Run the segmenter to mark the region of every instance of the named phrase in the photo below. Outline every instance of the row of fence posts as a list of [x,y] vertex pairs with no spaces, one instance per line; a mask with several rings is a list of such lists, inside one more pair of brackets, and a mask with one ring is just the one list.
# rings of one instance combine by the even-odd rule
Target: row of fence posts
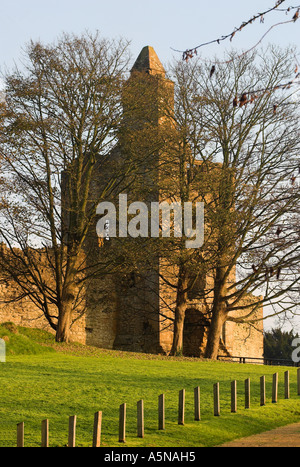
[[[100,447],[101,441],[102,411],[99,411],[94,414],[93,447]],[[119,443],[126,443],[126,402],[119,407]],[[140,399],[137,403],[137,437],[144,438],[144,401]],[[165,430],[165,395],[161,394],[158,398],[158,430]],[[185,419],[185,389],[179,390],[178,415],[178,425],[184,425]],[[69,417],[68,447],[75,447],[76,435],[76,427],[77,415]],[[201,421],[200,400],[200,387],[194,388],[194,421]],[[213,385],[214,416],[220,416],[220,386],[218,382]],[[49,420],[42,420],[41,435],[41,447],[49,447]],[[237,413],[237,380],[231,381],[231,413]],[[277,403],[278,399],[278,373],[274,373],[272,383],[272,403]],[[17,424],[17,447],[24,447],[24,422]],[[265,376],[261,376],[260,381],[260,406],[266,405],[266,393]],[[284,395],[285,399],[290,399],[290,386],[289,371],[284,372]],[[250,409],[250,377],[244,381],[245,387],[245,409]],[[298,395],[300,395],[300,367],[297,371],[297,379]]]

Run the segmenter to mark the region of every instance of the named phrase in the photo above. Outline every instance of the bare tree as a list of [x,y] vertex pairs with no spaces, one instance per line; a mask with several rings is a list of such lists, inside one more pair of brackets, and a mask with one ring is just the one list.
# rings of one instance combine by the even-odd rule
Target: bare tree
[[[243,51],[240,55],[244,55],[255,49],[272,30],[282,25],[294,23],[299,19],[300,9],[300,5],[294,5],[284,6],[285,0],[277,0],[274,6],[269,8],[266,10],[253,15],[252,17],[242,22],[239,27],[234,28],[234,30],[229,33],[208,41],[202,43],[194,47],[184,50],[171,49],[182,54],[182,59],[186,61],[198,55],[200,49],[209,45],[216,43],[219,45],[224,41],[230,40],[231,43],[235,36],[253,23],[258,20],[262,23],[264,23],[265,19],[270,13],[275,12],[280,13],[283,19],[283,12],[289,18],[282,21],[273,23],[271,27],[263,34],[259,41],[247,50]],[[215,63],[220,62],[216,58]]]
[[[0,235],[10,249],[1,250],[1,267],[5,274],[17,283],[21,291],[20,298],[27,296],[43,311],[50,324],[56,331],[56,341],[67,341],[82,277],[86,274],[86,263],[82,256],[83,248],[99,201],[118,188],[131,169],[130,160],[124,161],[123,169],[111,156],[111,151],[116,143],[116,134],[123,116],[121,90],[125,79],[128,60],[128,44],[123,41],[115,42],[101,39],[98,34],[79,36],[63,35],[55,44],[47,46],[32,42],[27,46],[25,69],[16,69],[13,73],[5,75],[5,103],[1,105],[1,126],[0,149],[5,187],[2,193],[2,202]],[[91,198],[92,180],[101,173],[106,174],[100,193]],[[55,307],[58,313],[51,313],[51,306]]]
[[[289,296],[299,285],[299,272],[296,267],[299,260],[299,240],[295,210],[299,202],[297,176],[299,168],[299,121],[297,89],[290,84],[295,71],[293,53],[272,48],[262,55],[253,53],[241,57],[231,56],[211,74],[210,64],[204,65],[198,60],[178,64],[174,71],[178,95],[175,119],[195,160],[186,161],[185,183],[192,186],[189,196],[205,201],[206,238],[202,252],[195,252],[205,263],[204,273],[210,278],[206,291],[207,315],[210,321],[206,354],[207,358],[217,358],[222,326],[228,320],[255,325],[257,310],[264,305],[271,305],[278,313],[290,310],[296,311],[297,304]],[[183,321],[185,307],[181,305],[180,323]],[[190,260],[185,267],[186,275],[189,273]],[[201,260],[198,267],[203,268]],[[182,343],[177,335],[177,342]]]

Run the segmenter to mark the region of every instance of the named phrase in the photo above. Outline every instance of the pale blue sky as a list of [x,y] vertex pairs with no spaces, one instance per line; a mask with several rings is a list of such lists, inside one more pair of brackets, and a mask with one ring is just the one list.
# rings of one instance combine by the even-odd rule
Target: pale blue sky
[[[123,37],[131,41],[131,51],[135,58],[144,45],[150,45],[154,47],[162,62],[167,63],[174,56],[181,56],[172,51],[171,47],[181,50],[194,47],[199,44],[228,34],[255,14],[275,5],[275,0],[216,0],[212,1],[196,0],[58,0],[0,0],[0,16],[1,20],[0,39],[0,68],[12,66],[14,60],[18,62],[22,48],[30,39],[39,40],[46,43],[54,41],[62,32],[80,33],[87,29],[92,32],[98,29],[104,37],[111,38]],[[211,56],[217,52],[221,54],[232,45],[237,48],[249,48],[256,43],[272,24],[290,19],[292,14],[285,17],[285,13],[273,12],[265,18],[265,23],[261,24],[257,21],[236,35],[232,43],[225,41],[220,45],[210,46],[202,49],[206,56]],[[272,30],[262,43],[266,45],[270,42],[286,45],[291,43],[298,44],[300,39],[299,22],[281,26]],[[283,6],[298,5],[297,1],[288,0]]]

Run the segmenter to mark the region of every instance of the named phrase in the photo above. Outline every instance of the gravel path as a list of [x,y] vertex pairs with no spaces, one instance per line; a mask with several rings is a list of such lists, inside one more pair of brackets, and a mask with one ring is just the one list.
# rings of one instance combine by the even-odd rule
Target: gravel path
[[226,443],[220,447],[300,447],[300,423],[296,423],[288,426],[277,428],[273,430],[259,434]]

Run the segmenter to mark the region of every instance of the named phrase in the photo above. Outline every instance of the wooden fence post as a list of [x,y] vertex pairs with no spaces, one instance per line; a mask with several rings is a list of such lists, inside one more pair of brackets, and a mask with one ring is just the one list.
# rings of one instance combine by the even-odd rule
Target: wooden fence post
[[121,405],[120,404],[119,415],[119,442],[125,443],[126,441],[126,403],[125,403]]
[[285,399],[289,399],[290,397],[289,379],[289,371],[286,371],[284,374],[285,390]]
[[144,402],[145,401],[141,400],[137,402],[137,436],[140,438],[144,438]]
[[184,425],[185,407],[185,389],[181,389],[183,390],[179,391],[179,396],[178,415],[178,424],[180,425]]
[[245,381],[245,409],[249,409],[250,407],[250,378],[247,378]]
[[158,411],[159,425],[159,430],[164,430],[165,428],[165,395],[163,394],[162,393],[159,397]]
[[272,403],[277,403],[278,393],[278,373],[274,373],[276,374],[273,374],[272,394]]
[[220,404],[219,387],[219,383],[215,383],[213,387],[214,391],[214,416],[220,416]]
[[68,447],[75,447],[76,443],[76,426],[77,416],[75,415],[69,417],[69,428],[68,443]]
[[235,380],[231,382],[231,411],[232,413],[236,413],[237,411],[237,381]]
[[94,421],[93,440],[93,447],[100,447],[101,443],[101,436],[102,416],[102,411],[99,411],[94,414]]
[[201,419],[200,400],[200,387],[196,387],[194,390],[194,417],[195,421],[200,421]]
[[41,447],[49,447],[49,421],[50,420],[46,419],[42,421],[41,432]]
[[22,423],[17,424],[17,447],[24,447],[24,422],[20,422]]
[[261,376],[260,381],[260,404],[261,406],[265,406],[266,401],[265,384],[265,376]]

